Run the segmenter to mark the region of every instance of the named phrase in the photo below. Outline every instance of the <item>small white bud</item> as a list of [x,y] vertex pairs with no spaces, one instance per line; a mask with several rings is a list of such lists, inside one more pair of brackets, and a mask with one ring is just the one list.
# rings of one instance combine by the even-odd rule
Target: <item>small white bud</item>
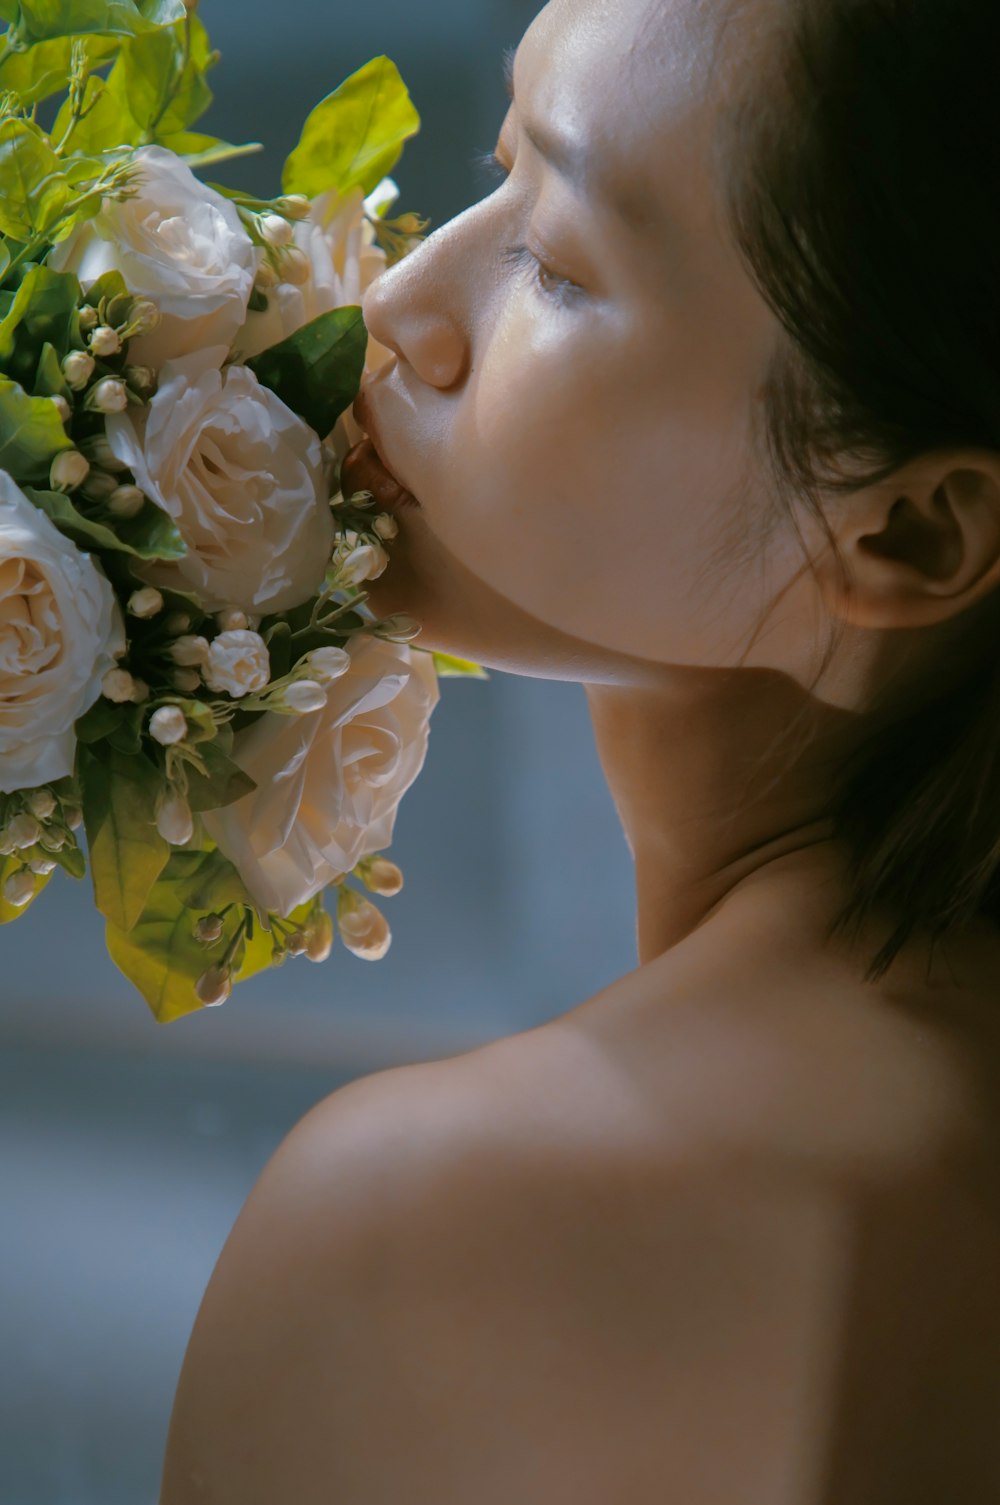
[[17,849],[13,841],[5,831],[0,831],[0,856],[6,857],[12,855]]
[[28,869],[22,869],[7,878],[3,886],[3,896],[8,905],[14,908],[24,908],[34,896],[36,888],[34,875]]
[[327,702],[326,692],[320,684],[311,680],[299,680],[291,683],[285,690],[282,697],[284,704],[290,709],[299,714],[312,713],[323,709]]
[[398,536],[399,528],[395,518],[390,514],[382,514],[374,519],[373,527],[378,537],[384,541],[392,541]]
[[194,928],[195,939],[204,944],[209,945],[217,944],[224,934],[224,921],[222,916],[213,913],[204,916],[199,919]]
[[289,935],[285,943],[288,954],[293,957],[297,957],[306,954],[308,947],[308,940],[304,931],[298,930]]
[[161,799],[158,805],[156,819],[157,830],[163,839],[172,845],[183,846],[189,843],[194,833],[194,823],[191,809],[186,799],[174,792]]
[[60,394],[51,395],[49,400],[55,408],[63,424],[67,423],[70,419],[72,415],[72,409],[67,399]]
[[50,485],[53,490],[68,492],[78,489],[87,478],[90,472],[90,464],[84,455],[76,449],[60,451],[52,461],[49,475]]
[[182,667],[193,668],[204,664],[207,660],[209,652],[209,643],[204,637],[187,635],[178,638],[169,648],[169,655],[175,664]]
[[290,245],[280,252],[279,273],[283,281],[298,286],[304,285],[310,278],[312,269],[310,259],[298,246]]
[[148,398],[154,394],[158,385],[158,377],[154,368],[146,365],[127,365],[123,373],[126,384],[141,397]]
[[116,330],[107,325],[99,325],[89,336],[89,346],[93,355],[102,358],[112,357],[120,352],[122,344],[121,339]]
[[306,928],[306,955],[311,962],[320,963],[328,959],[335,939],[335,932],[333,922],[329,914],[324,910],[319,912]]
[[383,897],[393,897],[401,891],[404,885],[404,876],[401,870],[395,863],[383,858],[377,858],[361,865],[360,875],[367,888],[372,892]]
[[230,968],[212,967],[198,980],[195,989],[196,994],[202,1004],[208,1007],[223,1004],[232,994],[232,976]]
[[107,506],[114,516],[124,520],[137,516],[145,504],[145,496],[141,489],[134,485],[127,484],[114,487],[106,499]]
[[215,638],[209,647],[203,673],[206,683],[211,690],[238,698],[255,693],[265,688],[270,678],[270,660],[267,646],[262,637],[254,631],[237,629],[224,632]]
[[203,682],[201,676],[195,668],[178,668],[171,674],[171,682],[176,689],[185,694],[191,694],[201,688]]
[[54,872],[57,864],[52,858],[32,858],[28,864],[29,870],[34,874],[38,876],[47,876]]
[[422,625],[413,618],[405,614],[397,614],[383,620],[380,625],[386,635],[402,642],[410,642],[416,639],[422,632]]
[[100,322],[99,313],[96,307],[89,305],[85,305],[79,311],[79,318],[81,330],[86,334],[96,328]]
[[347,650],[334,646],[317,648],[307,655],[306,662],[312,675],[321,683],[328,683],[338,678],[350,668],[351,656]]
[[355,547],[336,567],[336,578],[346,585],[355,586],[377,578],[384,570],[388,561],[381,544]]
[[128,467],[115,455],[105,433],[98,433],[80,442],[80,449],[92,464],[111,472],[120,473]]
[[157,709],[150,718],[149,729],[151,736],[163,746],[174,745],[184,740],[188,733],[188,724],[183,712],[178,706],[164,706]]
[[286,219],[277,214],[267,213],[259,217],[258,226],[261,236],[268,245],[278,248],[284,248],[290,246],[294,240],[294,233],[293,228]]
[[115,476],[102,470],[92,470],[84,482],[82,489],[87,498],[96,502],[107,503],[117,488],[117,480]]
[[256,272],[254,284],[256,290],[261,293],[266,294],[279,285],[280,279],[278,273],[269,260],[265,258],[261,262]]
[[79,391],[86,387],[92,376],[95,368],[95,362],[92,356],[84,351],[72,351],[62,360],[62,370],[64,379],[71,390]]
[[235,608],[228,608],[217,613],[215,619],[220,632],[237,631],[244,631],[249,629],[249,620],[245,612]]
[[57,807],[57,801],[53,793],[48,788],[40,788],[33,791],[28,797],[27,804],[31,813],[41,821],[48,820],[54,813]]
[[83,824],[83,817],[82,810],[77,807],[63,805],[63,817],[70,830],[75,831],[79,830]]
[[150,698],[151,691],[149,686],[145,681],[138,677],[134,677],[134,689],[132,698],[135,703],[139,704],[143,703]]
[[104,377],[89,391],[87,400],[88,405],[100,412],[107,414],[124,412],[128,404],[127,391],[124,382],[116,377]]
[[166,631],[172,635],[188,634],[192,624],[192,616],[180,611],[172,611],[164,620],[162,625]]
[[160,591],[153,587],[144,587],[133,592],[128,601],[128,610],[133,616],[146,621],[157,615],[164,609],[164,599]]
[[391,930],[385,918],[375,906],[345,887],[338,895],[338,928],[345,947],[358,957],[365,960],[379,960],[385,956],[391,944]]
[[46,852],[57,852],[62,850],[68,845],[68,838],[65,832],[57,828],[46,828],[42,833],[39,839],[39,844]]
[[115,703],[122,704],[132,702],[135,696],[136,682],[130,672],[116,667],[105,674],[102,681],[102,692],[104,697]]
[[34,846],[42,835],[42,828],[38,820],[33,815],[23,812],[14,816],[8,823],[5,834],[14,845],[15,849],[24,850]]
[[144,299],[134,301],[128,325],[128,337],[139,337],[150,333],[161,324],[161,315],[159,309],[152,301]]
[[280,209],[288,218],[298,221],[302,221],[308,218],[311,212],[311,202],[305,195],[299,194],[283,195],[279,201]]

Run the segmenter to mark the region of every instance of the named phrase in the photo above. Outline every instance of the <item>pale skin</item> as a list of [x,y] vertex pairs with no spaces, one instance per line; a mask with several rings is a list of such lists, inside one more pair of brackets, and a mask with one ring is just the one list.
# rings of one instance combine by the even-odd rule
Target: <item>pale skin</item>
[[[728,239],[715,202],[707,149],[725,75],[695,0],[551,0],[522,41],[498,155],[510,178],[376,282],[364,304],[370,332],[394,354],[359,406],[389,468],[422,504],[403,509],[391,567],[371,591],[376,611],[408,611],[424,623],[422,642],[502,669],[585,684],[605,773],[636,862],[638,968],[553,1023],[457,1058],[374,1074],[326,1098],[285,1140],[253,1191],[216,1268],[192,1335],[172,1419],[161,1505],[514,1505],[977,1505],[1000,1495],[1000,1323],[993,1283],[1000,1261],[1000,1102],[995,1074],[1000,936],[987,924],[931,954],[918,935],[879,985],[860,980],[880,929],[852,951],[824,942],[824,923],[844,895],[844,852],[820,812],[838,759],[904,705],[931,695],[1000,582],[1000,456],[988,451],[936,452],[829,513],[850,577],[845,584],[821,537],[779,529],[735,569],[718,564],[720,543],[765,509],[765,481],[748,448],[749,420],[777,331]],[[588,177],[574,184],[535,143],[558,133],[583,156]],[[831,621],[848,625],[839,659],[812,690]],[[646,214],[628,225],[600,191],[609,181]],[[780,734],[805,707],[807,735],[793,758]],[[541,274],[503,254],[525,244],[546,264]]]

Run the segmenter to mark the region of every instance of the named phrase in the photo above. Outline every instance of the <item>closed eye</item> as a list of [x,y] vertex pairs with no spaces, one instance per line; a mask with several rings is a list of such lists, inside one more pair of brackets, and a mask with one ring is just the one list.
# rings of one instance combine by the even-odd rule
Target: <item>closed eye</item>
[[[545,296],[562,305],[570,303],[575,295],[584,293],[584,289],[572,280],[559,274],[525,244],[506,247],[502,256],[507,263],[533,275],[531,279]],[[510,175],[510,171],[495,152],[476,153],[473,159],[474,165],[488,172],[491,177],[500,181],[506,181]]]

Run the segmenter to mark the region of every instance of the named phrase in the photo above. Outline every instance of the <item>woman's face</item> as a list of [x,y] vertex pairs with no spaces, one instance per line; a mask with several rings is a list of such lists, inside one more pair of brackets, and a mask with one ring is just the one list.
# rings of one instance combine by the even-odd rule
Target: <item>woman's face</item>
[[438,230],[369,289],[363,309],[371,334],[396,354],[368,387],[358,411],[390,470],[422,505],[401,508],[390,568],[370,590],[373,610],[409,612],[425,624],[420,643],[505,668],[552,677],[627,679],[636,659],[661,664],[719,666],[738,662],[767,603],[803,561],[793,548],[766,569],[724,573],[717,554],[764,503],[751,494],[750,424],[775,338],[775,322],[726,239],[713,195],[709,153],[719,75],[713,73],[712,30],[699,22],[697,0],[551,0],[529,29],[515,58],[512,104],[499,136],[498,157],[508,175],[495,192]]

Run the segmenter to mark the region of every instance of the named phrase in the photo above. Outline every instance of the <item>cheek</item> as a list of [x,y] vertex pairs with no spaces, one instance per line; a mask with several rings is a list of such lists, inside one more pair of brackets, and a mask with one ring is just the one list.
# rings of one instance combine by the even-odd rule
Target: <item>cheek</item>
[[550,627],[605,650],[679,663],[725,662],[742,638],[754,604],[720,591],[710,565],[725,518],[738,503],[725,499],[734,486],[730,455],[718,440],[726,421],[640,359],[615,359],[608,342],[538,324],[529,326],[508,325],[483,354],[449,434],[446,474],[427,497],[427,521],[447,550],[493,590]]

